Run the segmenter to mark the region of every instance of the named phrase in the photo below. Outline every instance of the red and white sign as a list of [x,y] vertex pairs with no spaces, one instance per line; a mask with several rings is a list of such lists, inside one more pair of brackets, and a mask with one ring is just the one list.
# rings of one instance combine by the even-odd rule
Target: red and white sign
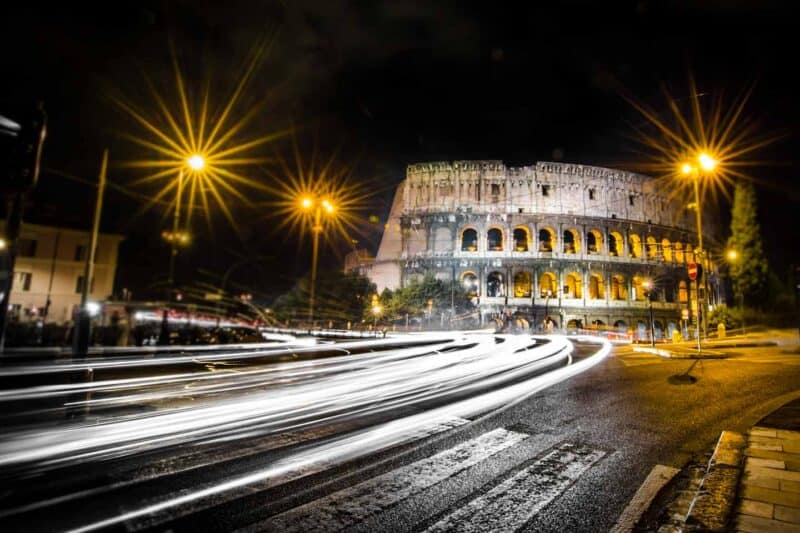
[[688,268],[688,275],[689,279],[694,280],[697,278],[698,270],[698,265],[695,263],[689,263]]

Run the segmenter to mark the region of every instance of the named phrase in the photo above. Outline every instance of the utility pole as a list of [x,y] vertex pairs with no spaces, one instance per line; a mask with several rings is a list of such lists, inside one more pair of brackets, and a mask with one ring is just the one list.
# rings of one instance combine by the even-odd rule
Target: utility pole
[[99,177],[97,195],[93,221],[91,239],[85,264],[80,308],[75,322],[73,340],[73,358],[83,358],[87,357],[91,334],[91,317],[87,305],[89,292],[93,283],[95,257],[98,239],[106,177],[108,157],[108,149],[104,150]]

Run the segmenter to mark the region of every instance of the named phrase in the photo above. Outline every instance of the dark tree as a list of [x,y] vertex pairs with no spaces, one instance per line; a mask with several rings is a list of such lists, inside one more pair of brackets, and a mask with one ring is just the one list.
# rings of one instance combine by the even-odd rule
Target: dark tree
[[728,250],[735,250],[737,257],[730,262],[730,272],[734,282],[734,289],[737,294],[742,294],[750,302],[760,301],[759,294],[764,288],[767,276],[768,265],[763,253],[760,226],[758,222],[755,190],[752,184],[741,179],[736,185],[732,209],[731,228],[731,234],[727,243]]

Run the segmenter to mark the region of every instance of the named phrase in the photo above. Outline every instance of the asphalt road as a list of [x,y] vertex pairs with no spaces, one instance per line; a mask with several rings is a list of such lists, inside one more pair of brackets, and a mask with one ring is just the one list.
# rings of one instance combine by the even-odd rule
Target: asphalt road
[[[784,354],[777,348],[733,349],[724,360],[670,360],[620,347],[598,365],[498,411],[487,410],[421,429],[415,437],[367,454],[356,454],[350,459],[285,477],[270,485],[254,483],[231,489],[226,495],[209,494],[182,502],[179,513],[154,510],[153,518],[138,516],[110,526],[117,529],[290,531],[294,530],[415,531],[606,531],[612,528],[623,510],[655,464],[680,467],[692,458],[708,452],[722,429],[744,430],[774,408],[800,393],[800,355]],[[118,488],[91,496],[97,473],[85,484],[86,493],[77,504],[123,513],[134,508],[130,502],[162,501],[154,493],[195,494],[209,486],[209,465],[220,480],[243,478],[324,441],[326,436],[346,430],[360,431],[371,424],[366,418],[330,426],[318,425],[306,434],[291,431],[267,438],[260,436],[204,447],[201,454],[184,453],[180,460],[156,454],[132,467],[124,462],[111,463],[104,473],[105,482]],[[25,499],[58,492],[54,478],[44,475],[26,480]],[[32,509],[1,521],[18,526],[47,524],[59,530],[58,522],[42,519],[41,510]],[[597,351],[597,346],[577,344],[573,364]],[[397,419],[423,413],[431,406],[421,405],[396,410]],[[0,499],[8,507],[25,504],[11,487]],[[77,511],[68,501],[43,508]],[[92,524],[93,509],[89,507],[77,510]],[[79,486],[76,469],[69,491]],[[19,516],[35,517],[27,525]],[[150,483],[140,483],[150,474]]]

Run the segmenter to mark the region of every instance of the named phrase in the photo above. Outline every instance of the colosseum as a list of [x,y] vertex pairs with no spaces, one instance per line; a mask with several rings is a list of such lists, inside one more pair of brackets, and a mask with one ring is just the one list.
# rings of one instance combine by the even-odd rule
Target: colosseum
[[[687,332],[690,320],[696,316],[695,283],[687,278],[687,264],[694,261],[696,243],[695,214],[684,201],[679,203],[657,187],[653,178],[625,171],[575,164],[540,162],[530,166],[510,167],[499,161],[457,161],[410,164],[404,181],[398,187],[376,257],[372,258],[359,251],[348,258],[346,269],[359,269],[375,282],[379,291],[386,287],[394,289],[430,272],[440,279],[460,281],[475,301],[482,323],[511,314],[519,324],[536,325],[552,321],[556,327],[579,328],[594,325],[646,337],[651,304],[656,339],[671,335],[676,328]],[[708,270],[709,304],[714,305],[718,296],[718,281],[713,266]],[[711,224],[704,226],[704,235],[714,230]]]

